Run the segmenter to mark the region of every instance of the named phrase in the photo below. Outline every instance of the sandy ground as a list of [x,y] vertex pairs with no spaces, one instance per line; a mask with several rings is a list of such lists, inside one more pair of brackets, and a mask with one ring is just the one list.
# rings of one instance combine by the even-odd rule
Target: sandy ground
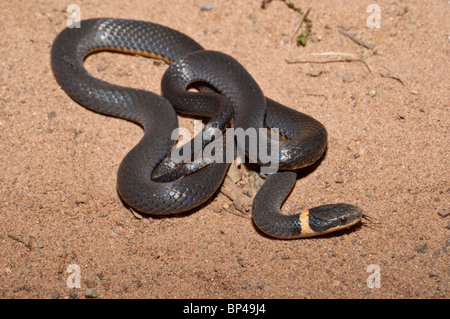
[[[291,47],[290,42],[300,16],[276,0],[261,10],[260,1],[212,1],[212,10],[201,10],[206,0],[142,1],[72,1],[80,6],[82,19],[108,16],[152,21],[183,31],[207,48],[222,51],[235,57],[250,71],[267,96],[318,119],[328,128],[329,147],[325,158],[301,177],[283,209],[287,213],[327,203],[344,202],[360,205],[377,223],[322,237],[287,241],[270,239],[258,232],[249,219],[237,216],[232,202],[221,193],[193,213],[171,218],[137,218],[121,202],[116,192],[116,173],[120,161],[142,136],[142,130],[134,124],[91,112],[72,101],[55,82],[49,63],[51,46],[55,37],[66,25],[68,1],[2,1],[0,5],[0,85],[1,182],[0,187],[0,297],[5,298],[86,298],[86,294],[98,298],[448,298],[450,233],[449,200],[449,93],[450,3],[446,0],[420,1],[378,0],[381,11],[381,28],[368,28],[366,8],[373,1],[295,1],[296,5],[310,11],[313,28],[306,47]],[[114,83],[159,92],[160,80],[166,66],[144,58],[101,52],[87,59],[86,66],[92,74]],[[365,61],[313,63],[334,60],[339,57],[313,55],[325,52],[348,53]],[[340,27],[375,46],[368,50],[338,31]],[[68,288],[68,283],[80,278],[80,288]],[[246,192],[246,170],[242,169],[245,179],[237,184]],[[379,271],[380,287],[370,287]],[[180,125],[189,126],[192,119],[180,118]],[[312,63],[287,63],[285,59],[306,61]]]

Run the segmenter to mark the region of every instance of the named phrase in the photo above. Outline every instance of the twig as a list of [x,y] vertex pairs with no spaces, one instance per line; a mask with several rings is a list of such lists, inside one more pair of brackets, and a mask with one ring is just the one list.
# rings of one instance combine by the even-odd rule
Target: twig
[[[299,23],[294,33],[293,34],[291,41],[291,48],[295,38],[296,40],[297,45],[301,45],[300,44],[304,46],[306,43],[306,37],[308,36],[311,29],[311,21],[307,18],[311,10],[311,7],[307,9],[306,13],[303,14]],[[307,22],[307,25],[306,30],[304,35],[303,31],[297,38],[295,37],[298,32],[302,26],[304,22]],[[301,13],[300,9],[293,9],[297,12],[301,14]]]
[[20,243],[26,245],[24,246],[30,250],[32,249],[32,247],[31,242],[26,242],[25,240],[18,236],[14,234],[10,233],[6,234],[12,239]]
[[265,9],[268,4],[269,3],[273,0],[263,0],[261,4],[261,8],[264,9]]
[[365,41],[357,37],[356,35],[352,34],[345,30],[341,28],[339,28],[336,30],[345,36],[346,36],[352,40],[359,45],[371,50],[376,46]]
[[[372,72],[370,68],[366,62],[363,58],[357,55],[351,53],[335,52],[325,52],[321,53],[312,53],[303,59],[298,57],[294,59],[286,59],[285,62],[289,64],[307,63],[324,64],[328,63],[351,62],[362,62],[367,68],[371,72]],[[307,59],[311,56],[333,56],[338,57],[334,59],[320,60],[322,61]]]
[[136,219],[140,220],[144,217],[132,208],[130,206],[129,208],[130,210],[133,215]]
[[398,74],[388,68],[384,66],[381,66],[389,72],[389,74],[384,74],[380,73],[381,76],[384,77],[390,78],[394,79],[398,81],[403,85],[405,85],[403,81]]
[[[334,56],[345,57],[346,59],[350,59],[349,58],[353,60],[356,59],[361,59],[360,57],[355,54],[351,53],[339,52],[330,51],[330,52],[313,53],[307,54],[310,56]],[[341,61],[337,61],[335,62],[339,62]]]
[[309,96],[322,97],[326,100],[328,100],[328,97],[327,96],[323,94],[311,93],[306,93],[307,96]]
[[63,256],[61,261],[59,265],[57,273],[59,273],[59,274],[63,272],[63,269],[66,258],[68,254],[69,253],[65,253]]
[[[311,53],[306,56],[303,58],[299,57],[292,59],[285,59],[286,63],[290,64],[303,63],[315,63],[319,64],[328,63],[347,62],[358,61],[362,61],[364,60],[360,57],[354,54],[349,53],[333,52],[324,52],[322,53]],[[309,57],[313,57],[315,56],[320,56],[318,57],[329,56],[333,56],[337,58],[335,58],[324,60],[313,60],[309,59]]]

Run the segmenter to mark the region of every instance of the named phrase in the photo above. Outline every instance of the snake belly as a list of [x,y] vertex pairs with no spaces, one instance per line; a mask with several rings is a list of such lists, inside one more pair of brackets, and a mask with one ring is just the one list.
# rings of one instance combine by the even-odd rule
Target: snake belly
[[[226,123],[230,114],[227,108],[232,108],[234,126],[244,128],[278,128],[281,136],[279,159],[279,168],[283,170],[269,176],[255,199],[252,212],[254,223],[263,232],[276,238],[297,238],[318,235],[353,225],[361,219],[362,212],[358,207],[346,204],[323,205],[295,215],[283,215],[279,209],[295,183],[295,169],[310,165],[321,157],[327,146],[327,132],[322,124],[309,116],[286,107],[264,96],[260,88],[244,67],[228,55],[218,52],[205,50],[196,42],[182,33],[161,25],[143,21],[109,18],[81,20],[81,28],[66,28],[55,39],[51,52],[51,63],[54,76],[63,90],[78,103],[95,112],[132,121],[143,127],[144,135],[138,144],[125,156],[118,169],[117,188],[119,195],[130,207],[144,213],[159,215],[173,214],[188,211],[204,203],[214,195],[224,179],[229,163],[214,162],[181,178],[167,182],[157,182],[150,177],[161,162],[167,157],[174,145],[171,134],[178,127],[177,112],[216,118]],[[93,77],[84,69],[83,60],[91,53],[106,50],[141,55],[162,60],[170,64],[162,82],[163,97],[151,92],[115,85]],[[187,88],[196,82],[205,83],[213,89],[205,92],[187,92]]]

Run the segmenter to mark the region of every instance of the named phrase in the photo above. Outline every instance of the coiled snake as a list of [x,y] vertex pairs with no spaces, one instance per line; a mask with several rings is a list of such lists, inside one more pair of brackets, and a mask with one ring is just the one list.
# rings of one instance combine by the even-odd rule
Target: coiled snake
[[[296,178],[295,169],[312,164],[321,157],[327,145],[327,132],[323,125],[309,116],[293,110],[265,97],[258,85],[247,71],[234,59],[223,53],[205,50],[195,41],[178,31],[153,23],[133,20],[102,18],[81,21],[81,28],[66,28],[55,39],[51,52],[51,63],[54,76],[61,87],[71,98],[92,111],[129,120],[137,123],[144,128],[144,135],[140,142],[126,155],[119,167],[117,181],[118,193],[129,206],[141,212],[155,215],[172,214],[190,210],[207,201],[219,188],[226,174],[229,163],[214,162],[174,180],[162,181],[152,177],[157,168],[167,157],[174,145],[171,135],[172,131],[179,126],[176,112],[204,116],[212,119],[205,127],[218,127],[222,129],[233,119],[234,127],[279,129],[280,145],[278,157],[280,171],[269,175],[254,200],[252,208],[253,222],[263,232],[276,238],[297,238],[317,235],[349,227],[360,221],[363,212],[358,207],[347,204],[334,204],[315,207],[294,215],[283,215],[279,209],[294,185]],[[151,92],[114,85],[91,76],[83,66],[84,59],[91,53],[103,50],[137,54],[162,60],[170,64],[162,80],[162,97]],[[186,89],[197,84],[201,92],[193,92]]]

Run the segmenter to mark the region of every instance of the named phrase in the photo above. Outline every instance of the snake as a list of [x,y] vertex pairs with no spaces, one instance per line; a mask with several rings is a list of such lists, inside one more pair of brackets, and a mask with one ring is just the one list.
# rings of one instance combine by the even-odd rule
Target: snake
[[[271,238],[290,239],[315,236],[351,227],[361,221],[362,211],[358,206],[342,203],[321,205],[292,214],[286,214],[281,211],[282,205],[294,187],[297,177],[296,170],[314,163],[322,157],[327,147],[327,131],[321,123],[310,116],[285,106],[265,96],[257,83],[245,68],[234,58],[222,52],[204,49],[200,44],[180,31],[153,22],[114,18],[94,18],[80,21],[79,27],[75,25],[68,26],[57,35],[51,48],[51,66],[55,79],[64,92],[77,103],[94,112],[134,122],[143,128],[143,137],[125,156],[119,166],[117,174],[117,192],[126,205],[142,213],[152,215],[169,215],[190,211],[209,201],[220,188],[230,164],[223,161],[214,161],[198,167],[192,164],[185,175],[159,180],[153,176],[174,148],[172,133],[178,126],[178,113],[209,118],[204,130],[215,128],[223,131],[224,127],[264,129],[271,132],[278,128],[279,150],[275,155],[279,161],[279,168],[276,172],[269,174],[254,198],[252,206],[252,220],[258,230]],[[163,61],[169,65],[161,81],[161,94],[139,89],[115,85],[92,76],[83,65],[86,57],[98,51],[110,51],[147,57]],[[240,147],[248,154],[248,147],[241,143]]]

